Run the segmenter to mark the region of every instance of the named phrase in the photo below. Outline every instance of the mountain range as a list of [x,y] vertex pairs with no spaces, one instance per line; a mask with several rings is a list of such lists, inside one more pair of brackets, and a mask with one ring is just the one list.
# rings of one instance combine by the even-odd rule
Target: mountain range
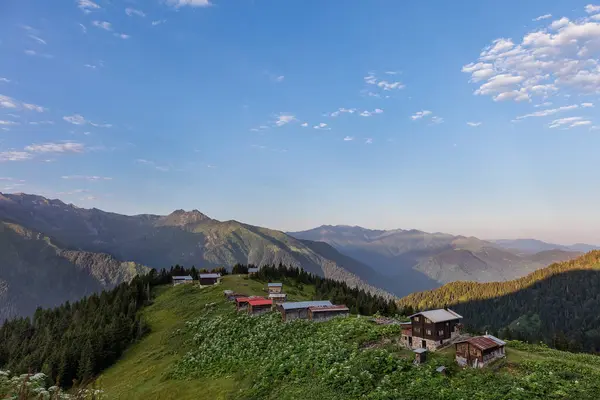
[[[107,212],[97,209],[85,209],[41,196],[21,194],[0,194],[0,219],[3,229],[2,246],[7,249],[0,258],[0,309],[4,309],[2,316],[31,314],[35,305],[51,306],[119,283],[148,268],[166,268],[178,264],[189,267],[208,268],[223,266],[230,267],[238,263],[259,265],[280,264],[303,268],[309,272],[345,282],[354,287],[360,287],[370,292],[391,296],[375,286],[383,281],[373,269],[340,253],[329,245],[291,237],[282,232],[231,221],[217,221],[195,210],[189,212],[177,210],[166,216],[148,214],[129,216]],[[61,286],[47,285],[47,276],[60,277]],[[74,270],[78,272],[72,276],[72,285],[63,287]],[[107,271],[111,271],[112,279],[106,279]]]
[[547,244],[537,241],[539,252],[532,245],[529,252],[519,249],[519,241],[507,241],[491,242],[472,237],[458,236],[442,233],[431,233],[415,230],[373,230],[355,226],[337,226],[325,225],[311,230],[288,233],[292,236],[301,239],[306,239],[328,243],[342,253],[368,265],[392,282],[403,282],[405,286],[396,285],[394,293],[400,296],[413,292],[432,289],[448,282],[459,281],[474,281],[479,282],[502,281],[517,278],[555,262],[568,260],[578,256],[581,252],[569,247]]

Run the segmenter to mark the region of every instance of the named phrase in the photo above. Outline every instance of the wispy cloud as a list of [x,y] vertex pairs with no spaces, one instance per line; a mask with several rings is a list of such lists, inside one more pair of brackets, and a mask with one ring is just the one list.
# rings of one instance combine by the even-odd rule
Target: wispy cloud
[[163,20],[156,20],[152,21],[151,25],[154,26],[156,26],[164,23],[168,20],[164,19],[161,19]]
[[33,125],[52,125],[56,122],[49,120],[44,120],[40,121],[32,121],[28,122],[28,124]]
[[483,124],[481,123],[483,122],[467,122],[467,125],[473,127],[477,127]]
[[0,162],[13,161],[23,161],[32,158],[32,154],[27,152],[19,151],[3,151],[5,152],[0,152]]
[[86,34],[87,32],[87,27],[84,25],[80,23],[78,24],[81,28],[83,33]]
[[18,122],[6,120],[0,120],[0,125],[5,126],[19,125],[20,123]]
[[208,0],[166,0],[166,3],[176,8],[187,6],[192,7],[207,7],[212,6],[212,3]]
[[372,138],[368,138],[365,140],[365,144],[371,144],[373,143],[373,139]]
[[326,123],[320,123],[312,127],[315,129],[320,130],[331,130]]
[[356,108],[349,108],[351,109],[343,108],[339,108],[338,110],[324,115],[327,115],[325,116],[336,117],[342,114],[346,113],[350,114],[354,114],[357,110]]
[[276,117],[275,124],[276,126],[280,127],[296,120],[295,116],[285,113],[281,113],[280,115]]
[[275,83],[276,82],[279,83],[284,81],[285,77],[284,75],[281,75],[274,78]]
[[146,17],[146,15],[143,11],[132,8],[127,8],[126,7],[125,12],[128,16],[133,16]]
[[86,118],[79,114],[73,114],[75,115],[68,116],[64,116],[63,119],[65,121],[75,125],[84,125],[88,124],[95,127],[108,128],[112,127],[112,125],[111,124],[101,123],[96,123],[86,119]]
[[0,82],[5,83],[11,83],[12,81],[7,78],[3,77],[0,77]]
[[555,114],[560,112],[572,110],[577,109],[579,106],[575,104],[574,105],[564,106],[552,109],[546,109],[539,111],[527,114],[521,116],[517,116],[516,119],[518,120],[535,117],[543,117]]
[[26,180],[11,178],[13,177],[0,177],[0,181],[7,182],[11,182],[24,183],[25,181]]
[[37,36],[33,35],[28,35],[31,39],[35,40],[35,41],[44,45],[47,45],[47,42],[41,38]]
[[583,103],[580,105],[584,108],[593,108],[594,106],[594,104],[592,103]]
[[533,19],[533,21],[539,21],[553,17],[552,16],[552,14],[545,14]]
[[53,55],[45,53],[40,53],[34,50],[30,49],[26,49],[23,53],[29,56],[35,56],[50,59],[54,57]]
[[444,122],[444,118],[437,116],[433,116],[431,119],[432,124],[440,124]]
[[370,73],[363,78],[366,84],[375,86],[385,91],[390,91],[400,89],[402,89],[406,86],[402,82],[398,81],[394,81],[382,80],[376,77],[375,73]]
[[84,13],[88,14],[94,10],[100,9],[101,7],[97,4],[90,0],[79,0],[77,1],[78,5],[78,8],[82,10]]
[[96,21],[92,21],[92,24],[97,27],[103,29],[107,31],[112,31],[112,24],[109,22],[105,21],[101,21],[95,20]]
[[47,108],[40,106],[35,104],[22,102],[11,97],[3,95],[0,95],[0,108],[21,109],[29,110],[38,112],[42,112],[47,111]]
[[549,124],[549,128],[563,128],[568,129],[580,126],[588,126],[592,124],[592,122],[581,117],[570,117],[566,118],[558,119],[553,121]]
[[347,141],[353,141],[354,139],[354,138],[350,136],[347,136],[342,140]]
[[432,112],[428,110],[422,110],[424,111],[420,111],[413,115],[411,117],[412,120],[417,120],[423,118],[432,114]]
[[144,165],[150,166],[157,170],[162,172],[166,172],[170,170],[169,166],[160,165],[152,161],[145,159],[138,159],[134,161],[139,164]]
[[63,176],[60,178],[67,180],[84,180],[93,182],[98,181],[108,181],[114,179],[111,177],[94,176],[76,175],[65,175],[67,176]]
[[308,127],[308,123],[306,122],[305,122],[300,125],[303,127]]
[[360,113],[359,115],[363,117],[369,117],[374,115],[383,113],[383,110],[378,108],[372,111],[365,110]]
[[600,5],[595,5],[589,4],[585,6],[585,11],[589,14],[593,14],[599,12],[600,12]]
[[67,141],[62,143],[51,142],[40,144],[33,144],[25,147],[25,150],[32,153],[83,153],[85,150],[85,146],[80,143]]
[[131,36],[127,34],[119,33],[114,33],[114,36],[117,37],[121,38],[122,39],[129,39]]

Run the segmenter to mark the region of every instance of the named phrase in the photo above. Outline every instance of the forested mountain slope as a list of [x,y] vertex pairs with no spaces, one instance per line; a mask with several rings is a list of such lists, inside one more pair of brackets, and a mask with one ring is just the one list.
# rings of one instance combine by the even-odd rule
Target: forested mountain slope
[[111,288],[122,282],[127,282],[140,273],[145,273],[150,269],[139,264],[131,262],[122,262],[107,254],[66,250],[44,234],[27,229],[19,225],[0,221],[0,321],[16,315],[31,315],[38,306],[57,306],[67,301],[72,301],[92,293]]
[[554,264],[518,279],[505,282],[477,283],[473,282],[453,282],[435,290],[411,294],[401,299],[400,304],[418,309],[426,309],[444,306],[450,306],[464,316],[464,324],[479,331],[490,330],[504,337],[535,341],[542,340],[555,347],[592,352],[600,352],[600,290],[600,251],[594,251],[573,260]]
[[507,280],[516,278],[546,266],[553,262],[568,260],[582,254],[565,248],[554,249],[536,254],[536,252],[523,254],[519,251],[513,251],[497,244],[472,237],[457,236],[441,233],[429,233],[416,230],[372,230],[356,226],[335,226],[325,225],[308,231],[288,233],[292,236],[302,239],[326,242],[342,253],[370,266],[377,272],[388,279],[405,283],[395,293],[405,295],[411,292],[436,288],[445,283],[462,280],[483,282]]

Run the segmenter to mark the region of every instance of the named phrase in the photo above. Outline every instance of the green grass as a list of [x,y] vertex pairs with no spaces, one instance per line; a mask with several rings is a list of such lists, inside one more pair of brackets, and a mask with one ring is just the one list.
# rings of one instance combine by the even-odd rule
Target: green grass
[[[232,376],[207,380],[177,380],[166,378],[174,362],[182,358],[191,348],[191,336],[185,329],[185,322],[203,315],[206,304],[215,303],[217,313],[227,312],[235,306],[224,299],[223,290],[227,289],[250,295],[266,295],[266,284],[251,280],[242,275],[225,276],[220,285],[201,289],[191,285],[156,287],[156,297],[153,304],[142,311],[142,315],[150,325],[151,332],[138,343],[134,344],[115,365],[104,372],[99,378],[97,383],[111,399],[210,399],[224,399],[245,387],[245,383]],[[290,285],[294,282],[284,282],[284,289],[290,301],[310,300],[314,294],[314,286],[295,287]]]

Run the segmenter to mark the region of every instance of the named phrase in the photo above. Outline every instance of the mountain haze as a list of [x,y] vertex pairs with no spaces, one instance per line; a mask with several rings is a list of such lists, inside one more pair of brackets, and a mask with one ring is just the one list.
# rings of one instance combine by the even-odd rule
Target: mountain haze
[[372,267],[375,271],[391,280],[402,280],[406,285],[394,293],[405,295],[412,291],[428,290],[437,287],[444,283],[460,280],[483,282],[513,279],[543,267],[553,262],[568,260],[582,253],[563,249],[548,248],[543,251],[525,254],[507,249],[499,245],[473,237],[456,236],[443,233],[431,233],[415,230],[373,230],[355,226],[337,226],[326,225],[307,231],[288,233],[292,236],[303,239],[327,242],[341,252]]

